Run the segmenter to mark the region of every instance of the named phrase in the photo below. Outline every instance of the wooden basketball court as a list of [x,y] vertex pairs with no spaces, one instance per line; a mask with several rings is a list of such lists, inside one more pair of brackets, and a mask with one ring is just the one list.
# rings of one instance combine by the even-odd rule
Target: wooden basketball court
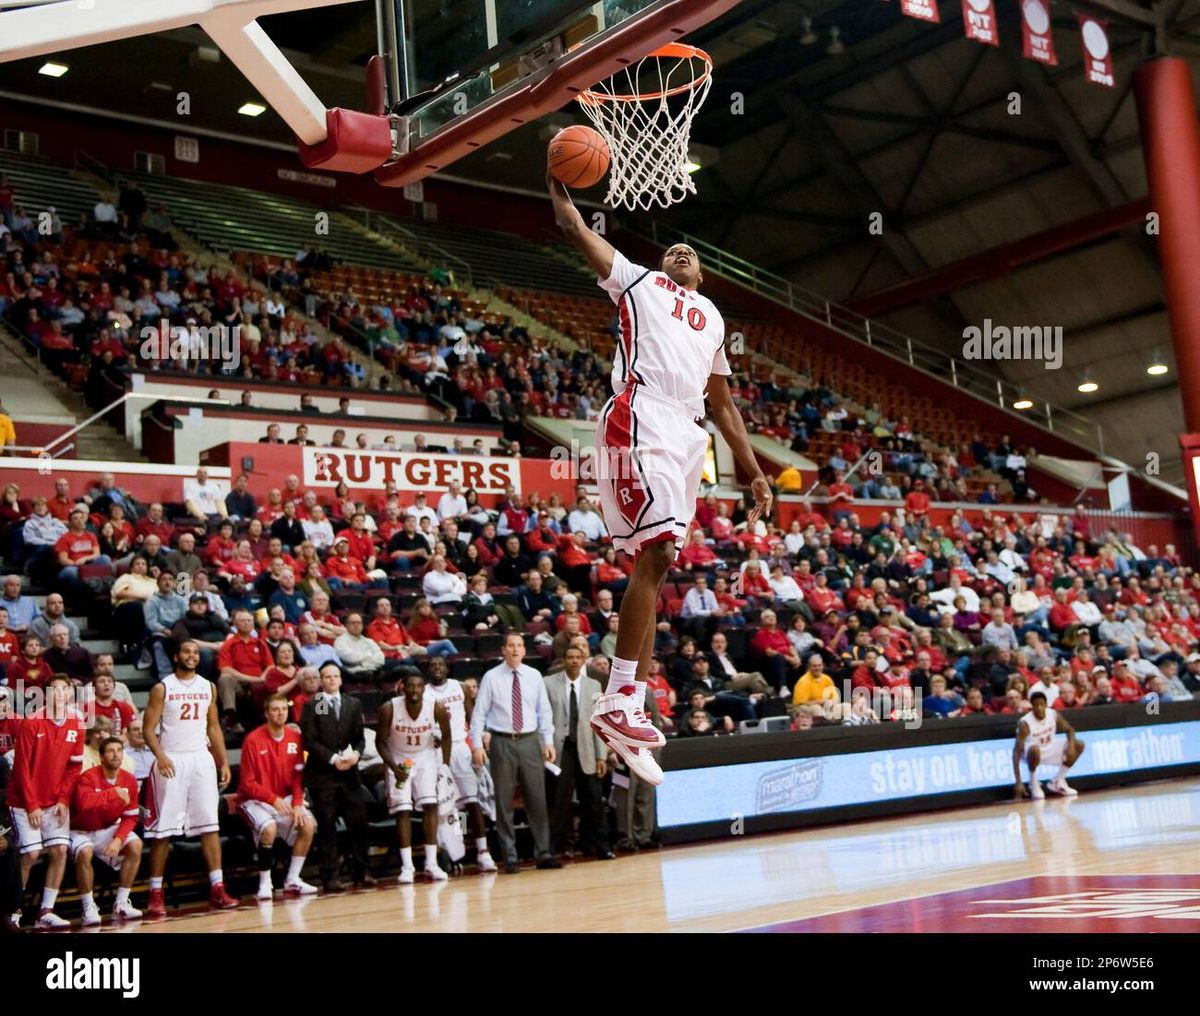
[[994,805],[719,841],[623,856],[612,862],[569,862],[562,872],[525,869],[517,876],[468,874],[437,885],[382,883],[377,889],[299,902],[246,903],[236,912],[182,916],[128,929],[140,933],[240,931],[326,932],[807,931],[1200,931],[1200,777],[1081,794],[1078,798]]

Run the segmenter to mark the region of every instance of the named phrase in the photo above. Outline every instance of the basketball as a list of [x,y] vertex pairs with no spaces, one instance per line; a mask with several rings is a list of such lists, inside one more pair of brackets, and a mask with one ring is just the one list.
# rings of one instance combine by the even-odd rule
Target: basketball
[[551,140],[548,147],[548,164],[550,173],[567,187],[578,188],[591,187],[600,181],[608,171],[610,160],[609,148],[603,137],[594,129],[580,125],[573,125],[558,132]]

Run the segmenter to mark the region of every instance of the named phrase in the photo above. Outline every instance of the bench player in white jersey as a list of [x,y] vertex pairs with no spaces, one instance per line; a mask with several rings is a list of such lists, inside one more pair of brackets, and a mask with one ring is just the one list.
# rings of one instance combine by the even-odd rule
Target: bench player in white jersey
[[171,836],[199,835],[210,882],[209,905],[215,909],[233,909],[239,904],[225,890],[221,868],[218,808],[220,791],[230,784],[231,773],[217,707],[214,685],[196,672],[200,662],[200,644],[192,640],[183,640],[175,651],[175,670],[152,688],[143,720],[144,738],[156,761],[147,783],[148,816],[143,837],[150,842],[150,901],[145,915],[153,919],[167,916],[162,887]]
[[453,742],[448,710],[426,693],[424,676],[418,673],[406,675],[402,684],[402,692],[383,704],[377,717],[376,746],[385,764],[385,780],[389,812],[396,816],[402,866],[398,881],[403,884],[412,883],[415,877],[411,845],[411,812],[415,808],[422,809],[425,847],[425,876],[436,882],[449,877],[437,864],[437,830],[439,819],[437,800],[437,782],[440,764],[450,767]]
[[[1028,794],[1033,800],[1043,799],[1045,795],[1042,785],[1036,774],[1039,765],[1058,766],[1057,772],[1047,786],[1051,793],[1069,797],[1077,796],[1078,792],[1066,783],[1066,773],[1083,753],[1086,744],[1076,737],[1074,729],[1062,714],[1048,707],[1045,694],[1037,690],[1030,695],[1031,710],[1023,715],[1017,725],[1013,762],[1015,782],[1014,795],[1019,800]],[[1030,770],[1028,791],[1021,779],[1020,764],[1023,759]],[[1058,733],[1066,733],[1065,741],[1057,738]]]
[[617,306],[620,329],[612,376],[614,395],[601,412],[597,429],[597,476],[604,519],[616,548],[634,556],[634,569],[620,607],[620,627],[608,687],[597,703],[591,723],[601,738],[646,782],[660,785],[664,775],[650,751],[666,742],[642,711],[655,631],[655,610],[662,583],[692,524],[709,438],[702,424],[707,397],[713,421],[751,480],[754,505],[746,515],[749,526],[769,513],[773,496],[751,449],[742,417],[732,401],[727,378],[731,372],[724,352],[724,323],[715,305],[697,291],[703,278],[697,253],[685,243],[669,247],[655,267],[636,266],[586,225],[562,184],[546,177],[559,228],[579,250]]
[[469,725],[466,710],[465,695],[461,684],[448,676],[448,664],[442,656],[436,656],[429,660],[426,672],[426,695],[443,705],[448,712],[452,742],[450,767],[458,792],[457,806],[466,808],[474,835],[478,865],[481,872],[497,871],[497,866],[490,854],[486,836],[486,822],[483,811],[478,802],[478,775],[473,763],[472,752],[468,742]]

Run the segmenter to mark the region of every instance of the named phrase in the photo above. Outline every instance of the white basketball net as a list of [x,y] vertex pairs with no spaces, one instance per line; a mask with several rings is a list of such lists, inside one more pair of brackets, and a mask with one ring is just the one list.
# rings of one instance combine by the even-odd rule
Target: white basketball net
[[711,88],[712,61],[703,51],[674,42],[646,56],[605,81],[582,93],[577,100],[597,131],[603,136],[610,149],[609,187],[605,201],[612,207],[649,210],[656,205],[666,208],[697,192],[687,168],[691,122]]

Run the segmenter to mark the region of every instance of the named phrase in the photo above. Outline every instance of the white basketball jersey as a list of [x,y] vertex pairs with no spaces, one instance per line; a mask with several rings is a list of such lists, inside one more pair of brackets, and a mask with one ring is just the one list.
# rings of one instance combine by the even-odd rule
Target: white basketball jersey
[[392,713],[389,742],[391,761],[396,762],[405,759],[415,759],[434,749],[434,739],[438,729],[434,719],[435,700],[426,693],[423,697],[420,713],[416,719],[411,718],[408,712],[406,699],[402,696],[396,696],[391,699]]
[[1056,715],[1053,709],[1047,708],[1042,721],[1037,720],[1032,712],[1028,712],[1021,717],[1020,724],[1025,726],[1027,732],[1026,745],[1036,745],[1043,747],[1052,744],[1057,730]]
[[176,753],[198,752],[207,750],[207,724],[209,708],[213,698],[213,685],[206,679],[197,674],[189,681],[182,681],[173,673],[161,680],[165,691],[161,721],[158,732],[161,747],[167,754]]
[[665,273],[630,263],[620,252],[615,252],[611,277],[597,282],[617,304],[620,329],[612,376],[613,393],[621,393],[630,382],[643,385],[687,405],[695,418],[703,415],[703,398],[711,374],[731,374],[724,349],[725,326],[719,311],[709,299],[672,281]]
[[453,744],[465,743],[469,730],[466,717],[465,698],[461,683],[455,679],[450,678],[440,685],[426,683],[424,695],[427,699],[432,697],[435,702],[440,702],[448,712]]

